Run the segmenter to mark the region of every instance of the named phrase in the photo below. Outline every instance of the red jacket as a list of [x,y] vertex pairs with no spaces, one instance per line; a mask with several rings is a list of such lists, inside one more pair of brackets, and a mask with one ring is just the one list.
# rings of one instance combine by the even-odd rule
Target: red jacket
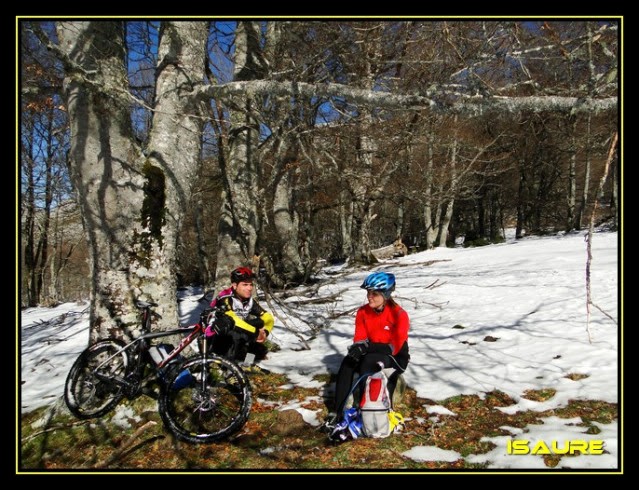
[[408,338],[409,322],[408,314],[398,305],[391,306],[387,304],[382,311],[378,313],[367,304],[358,309],[355,321],[355,332],[353,342],[359,342],[367,339],[371,342],[390,344],[392,349],[393,355],[396,355]]

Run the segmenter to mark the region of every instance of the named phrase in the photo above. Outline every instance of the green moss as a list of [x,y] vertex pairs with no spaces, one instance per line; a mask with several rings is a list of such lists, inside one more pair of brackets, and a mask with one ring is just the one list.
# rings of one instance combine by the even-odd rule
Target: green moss
[[142,222],[148,225],[150,236],[149,238],[157,240],[161,247],[162,244],[162,228],[165,223],[165,216],[166,210],[165,206],[166,196],[166,185],[164,173],[161,169],[153,165],[147,160],[143,167],[142,171],[146,179],[143,190],[144,192],[144,199],[142,207]]

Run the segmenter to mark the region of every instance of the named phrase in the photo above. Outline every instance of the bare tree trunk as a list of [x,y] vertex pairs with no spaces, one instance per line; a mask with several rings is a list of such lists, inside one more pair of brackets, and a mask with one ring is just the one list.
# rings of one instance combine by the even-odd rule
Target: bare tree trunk
[[486,237],[486,208],[487,192],[483,192],[481,196],[476,200],[477,204],[477,233],[478,237]]
[[[451,158],[450,163],[450,171],[451,185],[444,215],[439,228],[439,247],[445,247],[448,234],[448,230],[452,217],[454,205],[458,184],[458,179],[456,166],[457,162],[457,157],[458,139],[456,134],[453,141]],[[457,116],[456,115],[453,122],[456,126],[457,120]]]
[[274,222],[275,227],[282,245],[282,266],[284,273],[284,277],[289,280],[299,280],[303,275],[303,268],[299,253],[298,229],[299,225],[299,217],[295,211],[292,196],[292,192],[289,175],[290,170],[284,168],[282,174],[275,184],[275,193],[273,202]]
[[[228,160],[223,162],[222,171],[225,188],[222,198],[223,203],[218,231],[218,244],[217,267],[215,276],[216,284],[226,281],[231,270],[241,264],[249,265],[254,254],[259,226],[259,213],[257,205],[258,173],[258,150],[259,125],[252,114],[252,99],[247,93],[240,93],[236,99],[238,110],[231,110],[231,125]],[[236,81],[254,80],[261,78],[265,71],[260,45],[260,26],[258,22],[243,21],[238,23],[235,42],[235,66],[234,77]]]
[[36,274],[36,258],[35,254],[36,228],[35,178],[34,171],[34,161],[31,157],[32,152],[30,147],[27,154],[22,160],[24,161],[24,172],[26,176],[26,186],[24,190],[25,198],[25,202],[23,211],[24,215],[24,235],[27,241],[24,245],[24,267],[27,280],[26,288],[27,292],[27,296],[26,300],[27,306],[37,306],[38,300]]
[[397,219],[395,225],[395,235],[397,239],[401,239],[403,234],[404,224],[404,201],[402,200],[397,207]]
[[618,199],[618,170],[616,165],[614,165],[611,170],[612,174],[612,185],[611,200],[611,204],[614,209],[614,225],[615,229],[618,229],[618,218],[619,214]]
[[[409,225],[406,221],[405,216],[407,200],[404,196],[400,196],[400,202],[397,211],[396,236],[397,239],[402,239],[406,230]],[[403,156],[404,161],[403,172],[401,176],[402,179],[410,178],[411,161],[413,160],[413,147],[410,138],[406,145],[405,152]],[[419,117],[415,116],[412,121],[416,123]]]
[[[587,112],[587,120],[585,150],[586,154],[585,159],[584,182],[580,205],[576,216],[574,225],[576,229],[581,229],[583,217],[586,212],[590,183],[591,161],[591,151],[592,112]],[[593,42],[594,36],[593,27],[596,27],[590,22],[586,22],[587,36],[588,60],[588,95],[593,96],[596,91],[596,81],[597,75],[593,60]]]
[[424,207],[424,220],[426,239],[426,249],[433,249],[436,240],[439,227],[440,203],[433,209],[433,202],[435,198],[433,194],[434,178],[434,134],[429,131],[428,138],[428,156],[426,168],[426,187],[424,191],[425,204]]
[[[273,173],[274,178],[273,205],[273,222],[281,245],[280,249],[282,258],[280,268],[282,277],[287,281],[299,281],[304,279],[304,265],[299,251],[308,244],[303,238],[306,233],[300,233],[300,214],[296,208],[294,198],[293,185],[299,173],[299,164],[300,154],[305,154],[299,135],[294,132],[289,136],[278,136],[279,143],[276,159],[276,166]],[[270,67],[276,65],[276,51],[282,35],[283,22],[267,22],[265,33],[264,59],[266,65]],[[280,125],[284,126],[289,115],[287,104],[282,116],[278,121]]]
[[357,239],[354,245],[354,258],[356,262],[369,263],[371,255],[370,235],[371,223],[372,219],[371,206],[373,203],[367,188],[373,185],[372,180],[372,159],[374,150],[371,139],[367,136],[369,129],[369,125],[365,121],[360,127],[361,133],[358,138],[357,165],[357,177],[351,184],[353,187],[355,199],[354,212],[354,222],[356,226],[356,233]]
[[526,191],[525,186],[525,170],[523,158],[519,161],[519,181],[518,186],[517,207],[516,205],[517,211],[516,230],[515,235],[516,239],[522,238],[524,233],[525,208],[525,204],[524,200]]
[[342,257],[351,257],[353,253],[352,234],[353,212],[353,203],[349,195],[348,191],[342,191],[340,195],[339,217],[340,219],[341,247],[341,253]]
[[[144,292],[160,304],[159,311],[163,318],[159,323],[161,329],[173,328],[178,322],[176,294],[176,254],[182,217],[186,215],[193,188],[201,163],[201,139],[204,108],[192,94],[203,82],[205,69],[205,57],[208,34],[208,22],[169,21],[162,25],[158,57],[155,105],[155,111],[148,146],[151,150],[142,170],[147,180],[147,192],[142,210],[148,229],[153,262],[142,271],[148,274],[143,281]],[[163,204],[155,190],[155,186],[165,195]]]
[[[92,274],[91,309],[92,338],[125,335],[115,327],[130,327],[136,323],[137,317],[131,292],[131,262],[138,258],[129,256],[139,232],[132,227],[140,221],[144,180],[140,165],[135,163],[138,156],[137,149],[133,143],[128,108],[91,86],[84,77],[75,76],[68,70],[65,79],[65,91],[71,131],[70,174],[74,184],[88,239]],[[122,25],[118,22],[59,22],[57,28],[61,48],[83,73],[96,72],[104,87],[121,86],[126,82]]]
[[158,328],[163,329],[177,325],[175,274],[175,253],[178,224],[191,190],[191,183],[199,160],[200,120],[193,117],[189,94],[203,80],[207,25],[203,22],[179,22],[167,24],[161,34],[153,127],[149,142],[149,157],[143,160],[134,142],[128,104],[121,98],[112,96],[127,88],[123,31],[121,22],[60,22],[57,27],[61,48],[72,64],[65,77],[65,88],[71,131],[70,171],[88,237],[92,275],[91,312],[91,338],[128,336],[134,332],[139,319],[133,300],[139,297],[158,302],[162,318]]
[[57,304],[58,300],[58,286],[59,280],[58,267],[58,263],[56,259],[56,255],[55,251],[51,254],[51,258],[49,262],[49,282],[47,298],[47,303],[53,305]]
[[592,117],[590,113],[587,116],[586,140],[585,149],[586,154],[585,157],[585,163],[583,189],[580,205],[575,220],[575,229],[581,229],[583,225],[583,217],[586,212],[586,208],[588,199],[590,182],[591,164],[591,121]]
[[489,225],[489,237],[491,242],[495,242],[498,238],[502,236],[501,231],[503,227],[501,225],[501,206],[498,191],[492,189],[489,194],[490,198]]
[[568,185],[567,208],[566,231],[568,232],[574,229],[576,221],[575,217],[576,195],[576,171],[577,149],[577,117],[573,115],[573,119],[571,127],[571,153],[569,166]]
[[[53,176],[53,161],[55,157],[53,147],[53,108],[44,108],[42,113],[37,111],[33,116],[35,121],[40,116],[46,119],[43,124],[47,127],[41,132],[33,128],[34,134],[29,137],[25,150],[29,155],[24,155],[26,180],[25,234],[27,238],[24,263],[28,279],[27,289],[28,293],[27,302],[28,306],[36,306],[42,302],[49,252],[51,210],[54,189]],[[39,154],[41,162],[44,166],[44,193],[40,188],[42,177],[36,177],[41,171],[36,162]]]
[[51,150],[52,145],[53,114],[51,110],[47,121],[48,129],[46,133],[48,135],[46,143],[48,149],[47,154],[45,174],[45,189],[44,202],[43,217],[38,246],[39,263],[37,265],[37,283],[38,301],[41,301],[44,284],[44,278],[48,260],[50,235],[51,213],[51,207],[53,200],[53,155]]
[[[355,262],[368,263],[375,260],[370,251],[371,245],[370,240],[372,221],[375,217],[372,211],[373,205],[383,189],[388,176],[381,173],[373,176],[373,158],[377,146],[371,135],[373,117],[371,107],[366,107],[359,110],[359,117],[357,121],[356,174],[350,183],[354,200],[354,221],[356,238],[353,255]],[[361,42],[361,84],[365,89],[373,90],[375,83],[377,61],[381,59],[380,25],[371,24],[356,33]]]
[[60,274],[64,268],[68,259],[74,248],[73,243],[70,247],[64,259],[62,256],[62,252],[61,248],[64,241],[70,243],[70,237],[62,231],[60,226],[62,209],[58,207],[54,214],[51,232],[52,244],[52,249],[49,262],[49,281],[47,295],[47,303],[53,305],[57,304],[60,294],[59,286]]
[[[617,152],[618,132],[615,132],[612,138],[602,177],[601,177],[597,191],[595,194],[595,199],[590,217],[588,238],[587,239],[586,285],[586,294],[587,298],[586,307],[587,314],[586,327],[589,343],[592,343],[592,337],[590,329],[590,306],[592,305],[603,311],[592,301],[591,286],[591,274],[592,252],[592,243],[594,232],[594,226],[598,202],[598,196],[603,194],[604,186],[608,176],[610,166],[616,152]],[[610,317],[607,313],[603,313]]]
[[211,285],[211,273],[208,261],[208,255],[206,249],[206,240],[205,236],[212,232],[206,228],[203,222],[204,210],[204,205],[202,201],[202,194],[200,193],[196,198],[194,213],[195,212],[194,220],[196,229],[197,251],[198,269],[202,283],[207,287]]

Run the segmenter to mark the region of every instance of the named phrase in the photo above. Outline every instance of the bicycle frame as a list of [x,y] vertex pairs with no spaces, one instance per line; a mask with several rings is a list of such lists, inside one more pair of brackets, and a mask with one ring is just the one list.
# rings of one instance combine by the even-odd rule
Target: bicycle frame
[[[199,323],[191,326],[161,332],[145,333],[133,341],[129,346],[139,340],[147,340],[165,337],[177,334],[183,334],[190,331],[190,333],[179,342],[178,346],[173,349],[156,367],[160,370],[167,365],[173,360],[189,345],[199,336],[204,332],[203,326]],[[205,337],[204,352],[206,352],[206,339]]]
[[[107,378],[98,371],[113,359],[125,351],[134,351],[137,345],[144,342],[144,347],[140,348],[136,364],[131,369],[127,369],[126,377],[132,373],[141,373],[144,365],[147,363],[143,357],[143,352],[148,352],[149,346],[148,341],[154,339],[166,337],[173,335],[188,333],[170,353],[158,364],[152,363],[157,371],[165,367],[172,361],[189,345],[198,337],[204,333],[204,328],[201,322],[185,327],[158,332],[148,332],[152,311],[147,307],[142,311],[143,323],[143,334],[128,343],[98,365],[95,369],[96,376],[104,381],[112,381],[128,389],[128,394],[134,394],[138,390],[140,379],[136,380],[132,383],[125,379],[110,375]],[[202,348],[202,354],[205,358],[207,350],[207,341],[205,336]]]

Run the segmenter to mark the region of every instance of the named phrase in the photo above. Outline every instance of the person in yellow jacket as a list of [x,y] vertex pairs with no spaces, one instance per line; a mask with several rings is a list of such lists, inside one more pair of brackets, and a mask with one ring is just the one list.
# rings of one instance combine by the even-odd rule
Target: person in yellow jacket
[[253,297],[253,292],[255,275],[249,267],[238,267],[231,272],[231,287],[220,292],[211,303],[212,312],[206,331],[207,336],[213,336],[212,343],[212,350],[217,354],[238,362],[244,362],[248,353],[255,354],[255,362],[265,359],[267,352],[265,342],[273,328],[274,322],[274,316],[264,309]]

